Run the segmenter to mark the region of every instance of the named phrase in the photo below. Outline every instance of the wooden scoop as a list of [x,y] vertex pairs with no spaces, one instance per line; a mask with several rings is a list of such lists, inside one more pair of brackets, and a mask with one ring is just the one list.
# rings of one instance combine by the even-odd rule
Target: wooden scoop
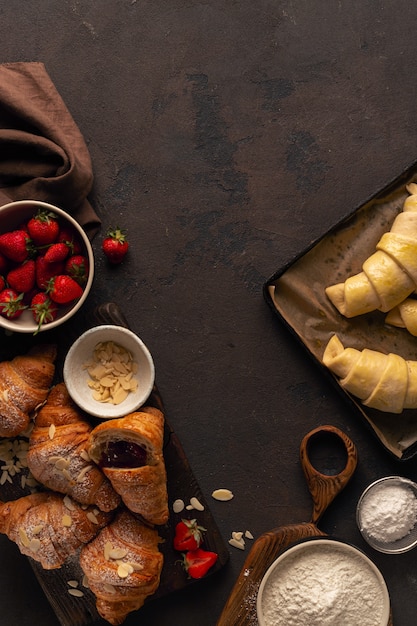
[[[341,492],[353,474],[357,464],[357,453],[355,445],[343,432],[331,425],[319,427],[311,431],[303,438],[300,448],[300,455],[301,463],[314,504],[310,522],[295,524],[279,527],[263,534],[254,542],[216,626],[257,626],[256,607],[257,592],[261,581],[267,569],[283,550],[293,543],[311,537],[327,535],[318,529],[317,524],[324,512],[337,495]],[[312,437],[322,433],[333,433],[341,439],[346,449],[347,455],[346,467],[338,475],[325,475],[316,470],[310,462],[308,451],[308,445]]]

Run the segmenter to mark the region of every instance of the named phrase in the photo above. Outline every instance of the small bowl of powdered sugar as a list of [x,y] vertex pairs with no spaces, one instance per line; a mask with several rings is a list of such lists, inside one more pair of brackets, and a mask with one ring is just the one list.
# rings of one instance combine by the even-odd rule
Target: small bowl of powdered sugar
[[362,536],[371,547],[380,552],[388,554],[397,554],[409,551],[417,545],[417,484],[410,480],[399,476],[390,476],[379,479],[367,487],[360,498],[357,507],[357,523]]

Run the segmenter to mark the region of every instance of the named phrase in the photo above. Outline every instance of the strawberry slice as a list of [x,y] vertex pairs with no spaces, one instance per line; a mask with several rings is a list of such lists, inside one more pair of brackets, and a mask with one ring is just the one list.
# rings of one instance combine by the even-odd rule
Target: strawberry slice
[[218,557],[217,553],[205,550],[201,548],[196,548],[198,549],[189,551],[184,556],[184,566],[190,577],[196,579],[202,578],[213,566],[217,561]]
[[12,320],[19,318],[26,306],[22,303],[23,297],[23,293],[18,293],[14,290],[10,288],[4,288],[0,293],[0,315],[7,318]]
[[203,534],[207,530],[198,524],[196,519],[189,520],[183,519],[176,525],[173,543],[174,549],[175,549],[181,552],[185,552],[191,550],[195,550],[201,546]]

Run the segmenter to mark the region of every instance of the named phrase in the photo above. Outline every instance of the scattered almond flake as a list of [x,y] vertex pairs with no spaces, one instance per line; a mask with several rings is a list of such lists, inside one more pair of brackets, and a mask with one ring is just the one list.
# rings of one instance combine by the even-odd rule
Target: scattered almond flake
[[232,499],[234,497],[232,492],[228,489],[222,488],[218,489],[217,489],[212,492],[212,497],[217,500],[220,501],[228,501]]
[[85,475],[94,467],[91,465],[87,465],[81,470],[77,477],[76,482],[79,483],[83,481],[85,477]]
[[3,392],[3,400],[7,403],[9,400],[8,390],[6,388]]
[[87,514],[87,518],[94,524],[98,524],[99,523],[96,515],[93,511],[89,511]]
[[50,440],[52,440],[54,438],[56,430],[56,428],[55,424],[51,424],[48,431],[48,435]]
[[128,564],[132,567],[134,571],[140,571],[144,569],[144,568],[143,564],[136,562],[128,562]]
[[239,541],[235,539],[232,537],[229,541],[228,543],[232,546],[241,550],[243,550],[245,549],[245,545],[244,541]]
[[64,469],[68,469],[70,463],[69,460],[63,457],[58,457],[55,462],[55,466],[57,470],[63,471]]
[[39,550],[41,546],[41,542],[40,541],[38,538],[32,538],[29,543],[29,548],[32,552],[37,553]]
[[131,572],[126,563],[122,562],[121,561],[118,565],[117,574],[120,578],[127,578]]
[[188,510],[189,511],[194,510],[194,509],[193,505],[190,504],[185,507],[187,511]]
[[72,519],[70,515],[66,514],[64,514],[62,518],[62,525],[65,527],[71,527],[72,523]]
[[21,527],[19,529],[19,537],[21,542],[23,546],[28,548],[30,544],[30,541],[27,534],[25,529]]
[[204,506],[196,497],[192,497],[190,500],[190,505],[195,509],[199,511],[204,511]]
[[72,596],[82,598],[80,597],[84,597],[84,593],[83,591],[79,589],[69,588],[68,591],[68,593]]
[[183,500],[181,499],[176,499],[173,503],[172,507],[174,512],[175,513],[179,513],[183,511],[185,507],[185,504]]
[[80,585],[79,584],[77,580],[68,580],[67,583],[71,588],[76,588]]
[[109,558],[116,560],[121,559],[123,559],[127,554],[127,549],[118,547],[120,548],[112,548],[109,553]]
[[113,547],[111,543],[107,541],[105,544],[104,549],[104,556],[105,560],[109,560],[110,558],[110,554],[113,549]]
[[32,532],[35,535],[37,535],[41,533],[44,527],[44,525],[43,524],[39,524],[35,526],[34,525]]
[[103,588],[105,592],[111,594],[115,594],[116,592],[116,588],[112,585],[108,583],[104,583],[103,586]]
[[246,530],[244,534],[245,537],[252,540],[254,539],[253,533],[252,535],[251,531],[247,530]]
[[123,566],[129,574],[133,573],[134,569],[132,565],[129,562],[118,559],[116,562],[118,566]]
[[232,538],[235,539],[240,542],[242,540],[243,536],[243,532],[239,532],[241,531],[237,532],[232,532]]
[[66,495],[63,500],[65,507],[72,511],[76,510],[76,507],[74,503],[71,498],[67,495]]
[[88,578],[84,573],[82,580],[82,586],[86,588],[89,588],[89,582]]
[[85,461],[90,461],[91,459],[87,450],[83,449],[80,453],[81,458]]
[[63,476],[71,483],[73,483],[74,482],[72,477],[68,469],[64,468],[62,471]]

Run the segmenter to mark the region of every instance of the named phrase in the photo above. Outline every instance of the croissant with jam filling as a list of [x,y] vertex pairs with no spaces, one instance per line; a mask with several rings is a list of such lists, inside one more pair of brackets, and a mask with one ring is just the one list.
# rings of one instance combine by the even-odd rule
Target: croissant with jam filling
[[71,400],[65,383],[59,383],[52,388],[45,404],[36,415],[34,427],[30,435],[27,462],[32,475],[42,484],[52,490],[69,495],[81,504],[90,505],[94,504],[104,511],[114,510],[120,504],[120,496],[116,493],[111,484],[96,464],[92,462],[87,453],[88,438],[92,428],[78,408]]
[[144,520],[151,524],[161,525],[166,523],[169,517],[166,474],[163,450],[164,417],[161,411],[152,407],[143,407],[140,412],[135,412],[121,418],[103,422],[93,429],[90,435],[88,451],[90,458],[100,467],[124,502],[128,509],[141,515]]

